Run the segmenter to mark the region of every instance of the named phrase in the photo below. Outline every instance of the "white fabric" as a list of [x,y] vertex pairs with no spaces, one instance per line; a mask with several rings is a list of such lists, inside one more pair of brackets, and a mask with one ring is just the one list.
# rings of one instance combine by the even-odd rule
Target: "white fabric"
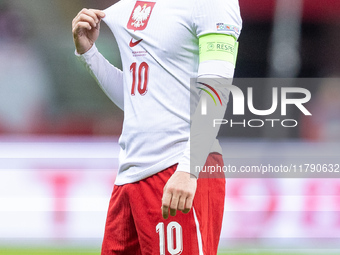
[[193,209],[193,213],[196,226],[197,238],[199,251],[199,255],[204,255],[203,250],[203,245],[201,233],[198,219],[194,208]]
[[123,76],[123,72],[109,63],[102,55],[94,44],[93,47],[83,55],[79,55],[76,51],[75,53],[79,60],[84,63],[87,69],[97,82],[101,88],[105,93],[119,108],[123,110],[124,105]]
[[[139,181],[181,161],[178,170],[189,171],[188,160],[183,153],[188,144],[190,129],[190,78],[197,78],[199,67],[199,55],[198,36],[210,33],[216,33],[229,34],[237,38],[239,34],[233,31],[219,31],[216,26],[221,23],[236,26],[240,29],[242,24],[237,0],[214,0],[210,1],[202,0],[175,0],[149,1],[155,4],[151,13],[143,22],[148,24],[144,30],[127,29],[130,18],[138,5],[141,10],[146,2],[140,2],[136,5],[136,0],[123,0],[105,10],[106,16],[104,20],[112,31],[116,38],[122,59],[123,70],[124,110],[124,122],[122,134],[119,140],[121,151],[119,157],[119,173],[116,179],[116,186]],[[141,69],[142,73],[138,79],[138,69],[146,63],[148,67],[147,93],[140,95],[136,87],[135,95],[131,95],[133,68],[134,64],[137,71],[137,84],[140,77],[143,85],[145,74],[145,69]],[[220,149],[217,142],[213,145],[208,147],[215,151]],[[91,61],[96,61],[96,58],[90,58],[87,66],[97,66]],[[100,83],[102,74],[92,69]],[[131,43],[135,43],[139,40],[143,40],[134,47],[130,47]],[[112,75],[109,80],[121,80]],[[103,61],[102,65],[109,65]],[[105,86],[107,94],[109,89]],[[110,98],[116,97],[110,94]]]
[[[226,84],[230,84],[234,74],[234,67],[232,63],[218,60],[211,60],[200,63],[197,82],[202,81],[215,88],[221,98],[223,105],[215,105],[212,99],[204,93],[202,93],[198,106],[191,119],[192,120],[190,134],[190,140],[187,144],[183,156],[180,161],[176,171],[189,172],[198,178],[199,173],[196,168],[197,165],[202,169],[210,152],[218,152],[222,154],[222,150],[216,138],[219,131],[220,126],[213,127],[213,123],[214,119],[223,119],[229,99],[230,91],[222,86]],[[203,99],[207,104],[207,109],[213,109],[206,115],[201,115],[201,106]],[[192,146],[193,150],[190,149]]]

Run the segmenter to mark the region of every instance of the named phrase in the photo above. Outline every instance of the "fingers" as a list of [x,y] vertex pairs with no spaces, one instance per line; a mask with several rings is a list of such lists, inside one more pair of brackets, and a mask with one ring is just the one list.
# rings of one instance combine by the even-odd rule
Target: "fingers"
[[187,214],[191,209],[193,205],[193,200],[195,195],[197,184],[197,178],[191,178],[189,173],[183,172],[175,172],[170,178],[167,182],[165,186],[163,191],[162,204],[162,214],[164,219],[168,219],[170,209],[170,216],[176,216],[177,209]]
[[73,32],[76,33],[78,32],[76,31],[80,29],[84,29],[91,30],[92,29],[91,25],[87,22],[78,22],[76,26],[74,27]]
[[99,17],[100,19],[105,17],[105,13],[103,11],[94,9],[90,9],[88,10],[93,12],[97,15],[98,19]]
[[165,186],[162,200],[162,215],[164,219],[167,219],[169,215],[169,207],[170,209],[170,215],[172,216],[176,216],[176,212],[178,208],[179,201],[179,197],[170,187],[170,189]]
[[173,194],[171,201],[170,208],[170,215],[172,216],[176,216],[176,212],[178,208],[179,201],[179,197],[177,195]]
[[91,16],[85,14],[81,14],[78,18],[78,22],[86,22],[90,24],[91,26],[91,27],[95,28],[99,22],[98,18],[96,18],[98,17],[94,18]]
[[189,213],[191,209],[184,209],[182,212],[185,214]]
[[[74,30],[78,28],[85,28],[89,30],[93,28],[96,28],[99,23],[100,23],[101,19],[105,17],[105,13],[99,10],[91,9],[83,9],[83,10],[79,12],[77,16],[73,19],[72,25],[74,29]],[[88,23],[88,25],[84,25],[84,23]]]
[[170,215],[172,216],[176,216],[177,210],[179,210],[186,214],[189,213],[192,207],[193,201],[193,197],[184,195],[179,197],[176,193],[173,193],[166,189],[165,188],[162,200],[162,214],[164,219],[167,219],[169,216],[169,208],[170,210]]
[[178,210],[183,211],[185,209],[186,201],[186,197],[182,196],[181,196],[178,203]]
[[96,14],[95,13],[90,11],[86,9],[84,9],[79,13],[78,14],[73,21],[73,26],[74,26],[81,22],[86,22],[93,27],[97,27],[96,26],[99,21],[99,20]]
[[188,198],[187,196],[185,208],[181,211],[186,214],[189,213],[192,207],[193,203],[193,198],[194,197],[190,196]]
[[193,203],[193,197],[189,196],[188,197],[186,196],[181,196],[180,200],[178,204],[178,210],[179,210],[186,214],[189,213],[192,207]]
[[170,207],[171,198],[172,196],[170,192],[169,193],[165,187],[162,200],[162,208],[161,206],[162,211],[162,215],[164,219],[167,219],[169,215],[169,205]]

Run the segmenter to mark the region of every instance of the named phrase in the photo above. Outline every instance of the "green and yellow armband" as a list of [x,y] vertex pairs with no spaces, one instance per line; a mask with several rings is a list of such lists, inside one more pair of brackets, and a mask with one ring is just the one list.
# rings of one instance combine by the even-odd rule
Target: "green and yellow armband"
[[200,63],[209,60],[219,60],[226,61],[232,63],[235,67],[238,51],[238,43],[234,37],[230,35],[222,34],[207,34],[199,37],[199,53]]

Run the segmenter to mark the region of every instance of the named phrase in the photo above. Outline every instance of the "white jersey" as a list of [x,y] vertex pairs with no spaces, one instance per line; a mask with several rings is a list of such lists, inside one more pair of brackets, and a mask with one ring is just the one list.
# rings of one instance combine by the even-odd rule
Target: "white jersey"
[[[124,100],[123,99],[124,119],[123,130],[119,142],[121,149],[119,157],[119,171],[116,181],[116,185],[121,185],[138,181],[161,171],[170,166],[179,162],[182,156],[190,135],[190,78],[197,77],[199,66],[199,44],[198,37],[210,33],[218,33],[229,34],[238,38],[242,23],[239,10],[238,0],[163,0],[147,1],[123,0],[103,11],[107,14],[104,20],[112,31],[117,41],[122,59],[123,71],[122,76]],[[217,139],[211,151],[221,151]]]

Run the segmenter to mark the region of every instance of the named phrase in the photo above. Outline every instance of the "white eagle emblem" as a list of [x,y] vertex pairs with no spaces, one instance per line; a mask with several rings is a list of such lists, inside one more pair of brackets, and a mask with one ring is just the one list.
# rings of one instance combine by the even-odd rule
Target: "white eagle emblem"
[[138,5],[134,11],[132,18],[132,20],[134,20],[135,21],[131,23],[131,25],[137,28],[138,28],[145,25],[144,24],[143,21],[147,20],[151,12],[151,6],[147,7],[147,4],[144,4],[144,5],[142,8],[141,5]]

